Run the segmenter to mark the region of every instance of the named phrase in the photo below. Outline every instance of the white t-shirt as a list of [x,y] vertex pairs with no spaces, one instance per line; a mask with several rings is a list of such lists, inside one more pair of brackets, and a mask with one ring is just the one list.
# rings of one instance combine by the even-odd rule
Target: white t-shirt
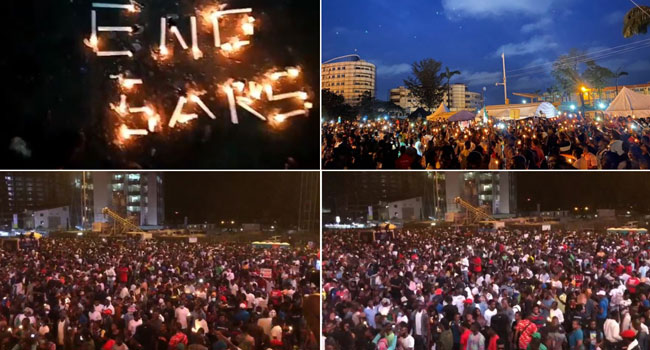
[[133,320],[130,320],[128,325],[128,329],[131,335],[134,335],[138,326],[142,325],[143,322],[141,318],[137,321],[132,319]]
[[188,309],[183,306],[183,307],[176,308],[175,313],[176,320],[181,324],[181,328],[183,329],[187,329],[187,317],[190,313],[189,309]]
[[401,338],[400,340],[403,348],[408,350],[409,349],[413,349],[414,347],[414,339],[411,335],[407,335],[405,338]]
[[486,325],[489,327],[491,324],[491,319],[493,316],[497,314],[497,309],[491,310],[488,308],[485,312],[484,317],[486,321]]

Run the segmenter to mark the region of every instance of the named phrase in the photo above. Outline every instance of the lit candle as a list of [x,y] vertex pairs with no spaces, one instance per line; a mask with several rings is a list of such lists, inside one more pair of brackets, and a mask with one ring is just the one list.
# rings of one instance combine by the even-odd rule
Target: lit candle
[[275,101],[292,98],[298,98],[304,100],[306,100],[308,96],[306,92],[300,91],[296,91],[298,92],[292,92],[280,94],[273,96],[271,100]]
[[212,15],[212,19],[214,38],[214,43],[215,47],[220,47],[221,45],[219,27],[218,20],[218,16],[215,14]]
[[231,122],[234,124],[238,124],[238,117],[237,115],[235,102],[233,89],[229,86],[227,85],[223,87],[224,91],[226,94],[228,99],[231,118]]
[[166,55],[167,53],[167,49],[165,44],[166,42],[166,30],[167,32],[166,23],[166,19],[165,17],[161,17],[161,21],[160,26],[161,26],[160,35],[160,45],[159,47],[161,55]]
[[124,124],[122,124],[120,128],[120,134],[123,139],[128,139],[132,136],[143,136],[148,134],[148,131],[145,129],[130,129]]
[[125,56],[132,57],[133,55],[131,51],[125,50],[123,51],[97,51],[97,56],[103,57],[116,56]]
[[92,33],[90,39],[90,44],[92,48],[96,51],[98,42],[97,36],[96,19],[96,12],[95,10],[91,10],[91,21]]
[[125,4],[105,3],[92,3],[92,7],[95,8],[102,8],[119,9],[126,10],[131,12],[135,12],[137,10],[133,4]]
[[290,112],[284,113],[282,113],[275,115],[274,120],[281,123],[282,122],[286,120],[287,118],[300,115],[306,115],[307,111],[303,109],[299,109],[301,110],[295,110]]
[[98,32],[99,31],[110,32],[116,31],[114,32],[132,32],[133,28],[129,26],[101,26],[97,27]]
[[197,32],[196,16],[191,16],[190,18],[191,26],[192,44],[192,48],[194,59],[198,59],[202,57],[202,53],[198,47]]
[[148,128],[149,132],[154,132],[160,120],[160,119],[159,115],[153,115],[148,118]]

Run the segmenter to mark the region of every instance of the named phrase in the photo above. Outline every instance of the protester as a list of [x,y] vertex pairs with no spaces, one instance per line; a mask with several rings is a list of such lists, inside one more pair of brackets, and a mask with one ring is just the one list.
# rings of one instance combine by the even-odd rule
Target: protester
[[[631,234],[624,236],[557,230],[545,232],[440,228],[398,229],[387,240],[375,240],[356,231],[327,231],[323,233],[323,248],[326,254],[323,263],[323,333],[325,344],[332,348],[363,350],[402,348],[448,350],[614,350],[631,349],[648,350],[648,328],[650,324],[650,276],[646,275],[650,267],[650,236]],[[348,336],[343,338],[341,328]]]
[[[43,238],[31,249],[1,250],[0,255],[1,298],[0,311],[0,350],[46,349],[51,350],[104,349],[108,350],[229,349],[257,350],[276,349],[317,349],[315,336],[306,323],[303,311],[305,296],[317,292],[319,278],[315,266],[317,251],[308,248],[262,249],[245,244],[149,240],[144,241],[116,238]],[[272,269],[272,278],[261,278],[261,268]],[[260,326],[267,320],[280,328],[274,331]]]
[[600,114],[595,118],[564,114],[555,118],[533,118],[517,121],[501,121],[489,119],[487,123],[474,122],[470,125],[453,122],[433,122],[390,119],[386,120],[327,122],[323,124],[322,165],[324,169],[576,169],[648,169],[650,165],[650,125],[647,120],[628,117],[610,118]]

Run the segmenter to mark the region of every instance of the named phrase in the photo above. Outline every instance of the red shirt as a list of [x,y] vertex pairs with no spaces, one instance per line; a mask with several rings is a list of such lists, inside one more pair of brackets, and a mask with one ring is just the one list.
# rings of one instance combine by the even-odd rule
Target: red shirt
[[470,334],[471,336],[471,331],[468,329],[467,328],[463,334],[462,334],[460,339],[461,349],[463,350],[467,348],[467,345]]
[[616,267],[616,271],[615,269],[617,275],[621,275],[622,274],[624,270],[624,266],[622,264],[618,264]]
[[473,259],[473,268],[474,272],[478,272],[477,273],[481,272],[482,268],[481,263],[481,259],[480,257],[476,257],[474,258]]
[[126,267],[119,267],[117,270],[117,274],[119,282],[124,283],[126,283],[128,280],[128,268]]
[[528,345],[532,340],[532,336],[537,330],[537,326],[528,319],[524,319],[519,322],[514,330],[521,332],[519,339],[519,349],[526,349]]
[[489,341],[487,350],[497,350],[497,341],[499,340],[499,336],[498,335],[494,335]]

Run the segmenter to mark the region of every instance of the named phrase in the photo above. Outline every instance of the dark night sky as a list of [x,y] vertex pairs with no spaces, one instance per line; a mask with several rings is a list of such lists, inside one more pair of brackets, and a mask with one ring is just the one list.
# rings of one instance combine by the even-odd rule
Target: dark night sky
[[[551,210],[559,208],[565,209],[577,206],[581,207],[588,206],[592,208],[611,209],[626,208],[632,205],[635,209],[647,211],[650,207],[650,174],[646,172],[536,172],[522,172],[517,174],[518,202],[521,210],[535,209],[536,204],[540,202],[542,210]],[[531,202],[527,202],[527,198],[531,198]]]
[[[211,223],[218,223],[221,219],[230,220],[256,222],[269,222],[275,219],[284,224],[296,224],[298,216],[300,180],[301,172],[168,172],[164,174],[165,207],[167,222],[180,222],[184,216],[188,216],[189,223],[200,223],[206,220]],[[177,221],[175,211],[180,213]]]
[[[646,172],[516,172],[516,179],[518,209],[525,211],[535,210],[538,202],[543,210],[571,209],[577,206],[582,207],[586,206],[596,209],[628,209],[631,204],[639,212],[650,212],[650,173]],[[323,173],[323,195],[328,201],[335,197],[343,197],[349,189],[340,184],[345,174],[341,173]],[[401,172],[402,177],[417,177],[421,174]],[[365,172],[364,177],[378,176],[378,173]],[[326,203],[326,206],[332,207],[332,203]]]
[[[377,96],[381,99],[388,99],[388,89],[401,85],[410,72],[410,63],[426,58],[432,58],[441,61],[451,69],[462,71],[462,75],[454,78],[451,82],[467,83],[472,91],[480,92],[483,86],[487,87],[486,103],[491,104],[503,104],[503,87],[494,84],[501,79],[502,64],[500,54],[505,49],[507,71],[550,63],[573,47],[591,52],[644,40],[644,44],[637,49],[621,54],[602,58],[597,63],[615,69],[621,66],[631,74],[619,81],[625,85],[650,82],[650,36],[644,35],[626,39],[621,35],[623,15],[635,5],[626,0],[413,0],[399,2],[386,0],[360,1],[330,0],[323,2],[323,60],[354,53],[377,65]],[[548,70],[543,66],[532,74],[514,76],[525,71],[509,72],[508,92],[529,92],[550,87],[553,82]],[[636,1],[641,5],[649,5],[648,0]]]

